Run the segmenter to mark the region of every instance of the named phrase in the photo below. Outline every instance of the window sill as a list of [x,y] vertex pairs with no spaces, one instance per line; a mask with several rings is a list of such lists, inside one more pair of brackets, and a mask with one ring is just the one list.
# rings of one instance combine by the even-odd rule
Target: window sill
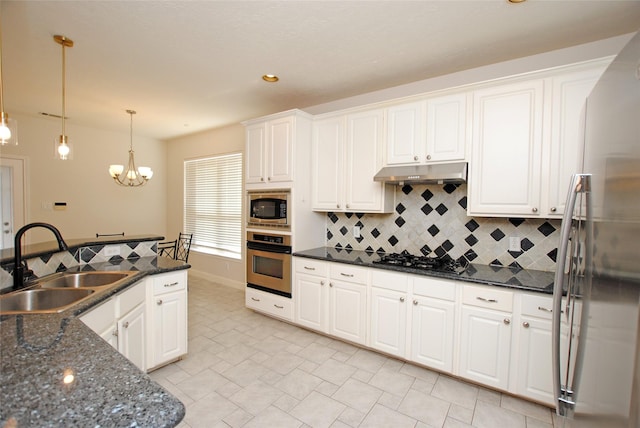
[[210,255],[237,260],[241,260],[241,255],[230,251],[221,250],[203,247],[193,246],[191,248],[192,251],[204,254]]

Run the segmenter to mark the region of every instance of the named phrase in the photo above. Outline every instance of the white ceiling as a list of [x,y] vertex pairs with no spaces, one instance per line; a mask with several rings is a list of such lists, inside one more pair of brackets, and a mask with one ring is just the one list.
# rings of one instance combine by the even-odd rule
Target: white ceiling
[[[531,0],[515,5],[504,0],[444,1],[18,1],[1,0],[1,10],[5,111],[27,114],[61,114],[61,47],[52,40],[55,34],[64,35],[76,42],[74,48],[67,48],[67,115],[71,123],[128,132],[129,120],[126,109],[135,109],[134,134],[166,139],[297,107],[302,108],[466,69],[584,43],[636,31],[640,26],[640,1],[555,1]],[[269,85],[260,79],[265,72],[279,75],[281,81]]]

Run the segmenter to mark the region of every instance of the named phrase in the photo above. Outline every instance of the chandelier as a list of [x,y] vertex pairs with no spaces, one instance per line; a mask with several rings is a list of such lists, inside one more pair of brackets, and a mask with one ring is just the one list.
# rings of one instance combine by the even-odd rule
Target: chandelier
[[144,185],[153,177],[153,171],[148,167],[142,167],[136,168],[134,159],[133,142],[133,116],[137,112],[133,110],[125,110],[130,116],[130,145],[127,170],[124,171],[124,165],[110,165],[109,169],[109,173],[116,183],[123,186],[135,187]]
[[74,43],[72,40],[60,35],[54,35],[54,41],[62,46],[62,118],[61,116],[62,131],[61,135],[56,139],[57,151],[57,157],[62,160],[66,160],[69,159],[70,151],[70,147],[68,143],[68,138],[65,134],[66,102],[65,91],[66,87],[65,83],[66,65],[65,47],[73,47]]

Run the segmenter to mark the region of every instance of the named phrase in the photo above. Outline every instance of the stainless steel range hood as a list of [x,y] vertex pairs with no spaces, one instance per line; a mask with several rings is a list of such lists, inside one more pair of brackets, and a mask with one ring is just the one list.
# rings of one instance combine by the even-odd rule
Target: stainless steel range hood
[[407,183],[438,184],[449,183],[462,183],[466,182],[467,176],[467,162],[459,162],[457,163],[436,164],[424,165],[412,165],[384,167],[374,176],[374,181],[380,181],[388,183],[402,184]]

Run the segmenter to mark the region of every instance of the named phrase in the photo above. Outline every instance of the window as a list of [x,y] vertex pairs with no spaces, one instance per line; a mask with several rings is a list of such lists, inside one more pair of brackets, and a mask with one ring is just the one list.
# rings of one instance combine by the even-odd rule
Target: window
[[242,228],[242,153],[234,153],[205,158],[184,161],[185,184],[184,201],[184,230],[188,233],[193,233],[192,250],[239,259],[241,258]]

